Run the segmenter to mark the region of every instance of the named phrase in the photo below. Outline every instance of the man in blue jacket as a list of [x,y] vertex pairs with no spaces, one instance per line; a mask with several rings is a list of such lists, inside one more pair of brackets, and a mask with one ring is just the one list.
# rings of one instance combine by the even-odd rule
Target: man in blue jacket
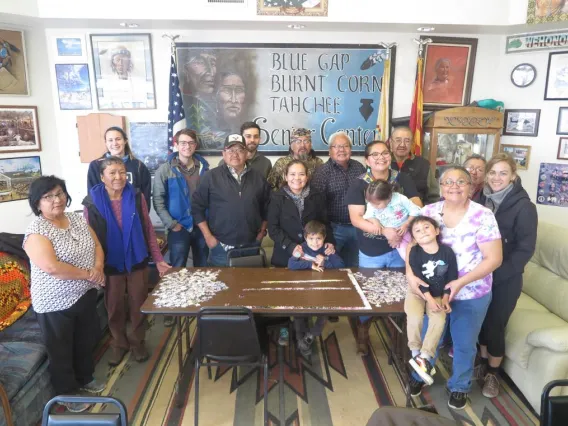
[[[195,153],[198,143],[198,139],[194,130],[184,129],[175,134],[174,147],[178,150],[168,157],[168,161],[160,166],[155,175],[153,189],[153,201],[156,212],[167,230],[167,238],[170,255],[170,265],[178,267],[185,267],[191,248],[194,267],[207,266],[208,249],[200,229],[196,225],[191,214],[191,200],[203,174],[209,170],[209,164],[203,157]],[[171,325],[173,317],[166,317],[165,325]]]

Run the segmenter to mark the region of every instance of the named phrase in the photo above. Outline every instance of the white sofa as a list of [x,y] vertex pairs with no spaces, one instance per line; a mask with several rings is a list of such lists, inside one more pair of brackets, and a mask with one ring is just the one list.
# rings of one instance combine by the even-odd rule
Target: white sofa
[[[506,329],[506,348],[503,366],[504,370],[523,393],[536,412],[540,414],[542,388],[549,382],[556,379],[568,379],[568,229],[541,222],[538,226],[538,234],[535,254],[527,266],[523,278],[523,291]],[[568,395],[568,387],[557,389],[556,394]]]

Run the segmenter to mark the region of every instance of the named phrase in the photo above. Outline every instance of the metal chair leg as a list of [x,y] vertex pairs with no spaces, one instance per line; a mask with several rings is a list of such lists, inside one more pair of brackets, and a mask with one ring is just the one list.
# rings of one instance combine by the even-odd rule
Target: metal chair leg
[[268,360],[266,356],[264,358],[264,396],[263,394],[264,402],[264,426],[268,426]]
[[199,357],[196,358],[195,367],[195,411],[194,426],[198,426],[198,421],[199,413],[198,409],[199,399],[199,376],[200,362]]

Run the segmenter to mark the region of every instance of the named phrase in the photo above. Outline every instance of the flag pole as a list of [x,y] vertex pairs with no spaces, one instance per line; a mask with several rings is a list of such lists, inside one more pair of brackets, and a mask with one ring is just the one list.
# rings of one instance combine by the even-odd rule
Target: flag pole
[[383,71],[381,94],[379,106],[379,111],[377,119],[377,129],[379,133],[379,140],[386,141],[388,140],[390,133],[390,103],[389,105],[390,94],[391,60],[391,49],[398,43],[388,43],[380,42],[377,44],[385,48],[384,66]]
[[415,87],[409,125],[413,135],[413,145],[412,149],[415,155],[420,156],[422,153],[422,136],[423,114],[423,63],[423,56],[426,45],[432,42],[432,39],[428,38],[419,39],[413,39],[414,42],[418,44],[418,49],[417,66]]

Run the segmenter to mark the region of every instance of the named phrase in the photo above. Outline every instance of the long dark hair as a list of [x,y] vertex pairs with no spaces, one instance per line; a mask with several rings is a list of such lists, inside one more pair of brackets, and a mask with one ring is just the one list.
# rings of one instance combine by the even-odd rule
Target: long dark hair
[[112,126],[105,131],[104,135],[105,145],[106,143],[106,139],[107,133],[111,131],[115,131],[119,132],[125,141],[125,154],[129,156],[131,160],[132,159],[136,158],[135,157],[130,147],[128,138],[125,131],[120,127],[116,126]]
[[28,200],[32,211],[37,217],[42,213],[39,209],[39,203],[45,194],[59,186],[65,194],[67,198],[67,208],[71,204],[72,200],[66,188],[66,185],[64,180],[53,175],[48,176],[42,176],[34,180],[31,184],[29,188]]

